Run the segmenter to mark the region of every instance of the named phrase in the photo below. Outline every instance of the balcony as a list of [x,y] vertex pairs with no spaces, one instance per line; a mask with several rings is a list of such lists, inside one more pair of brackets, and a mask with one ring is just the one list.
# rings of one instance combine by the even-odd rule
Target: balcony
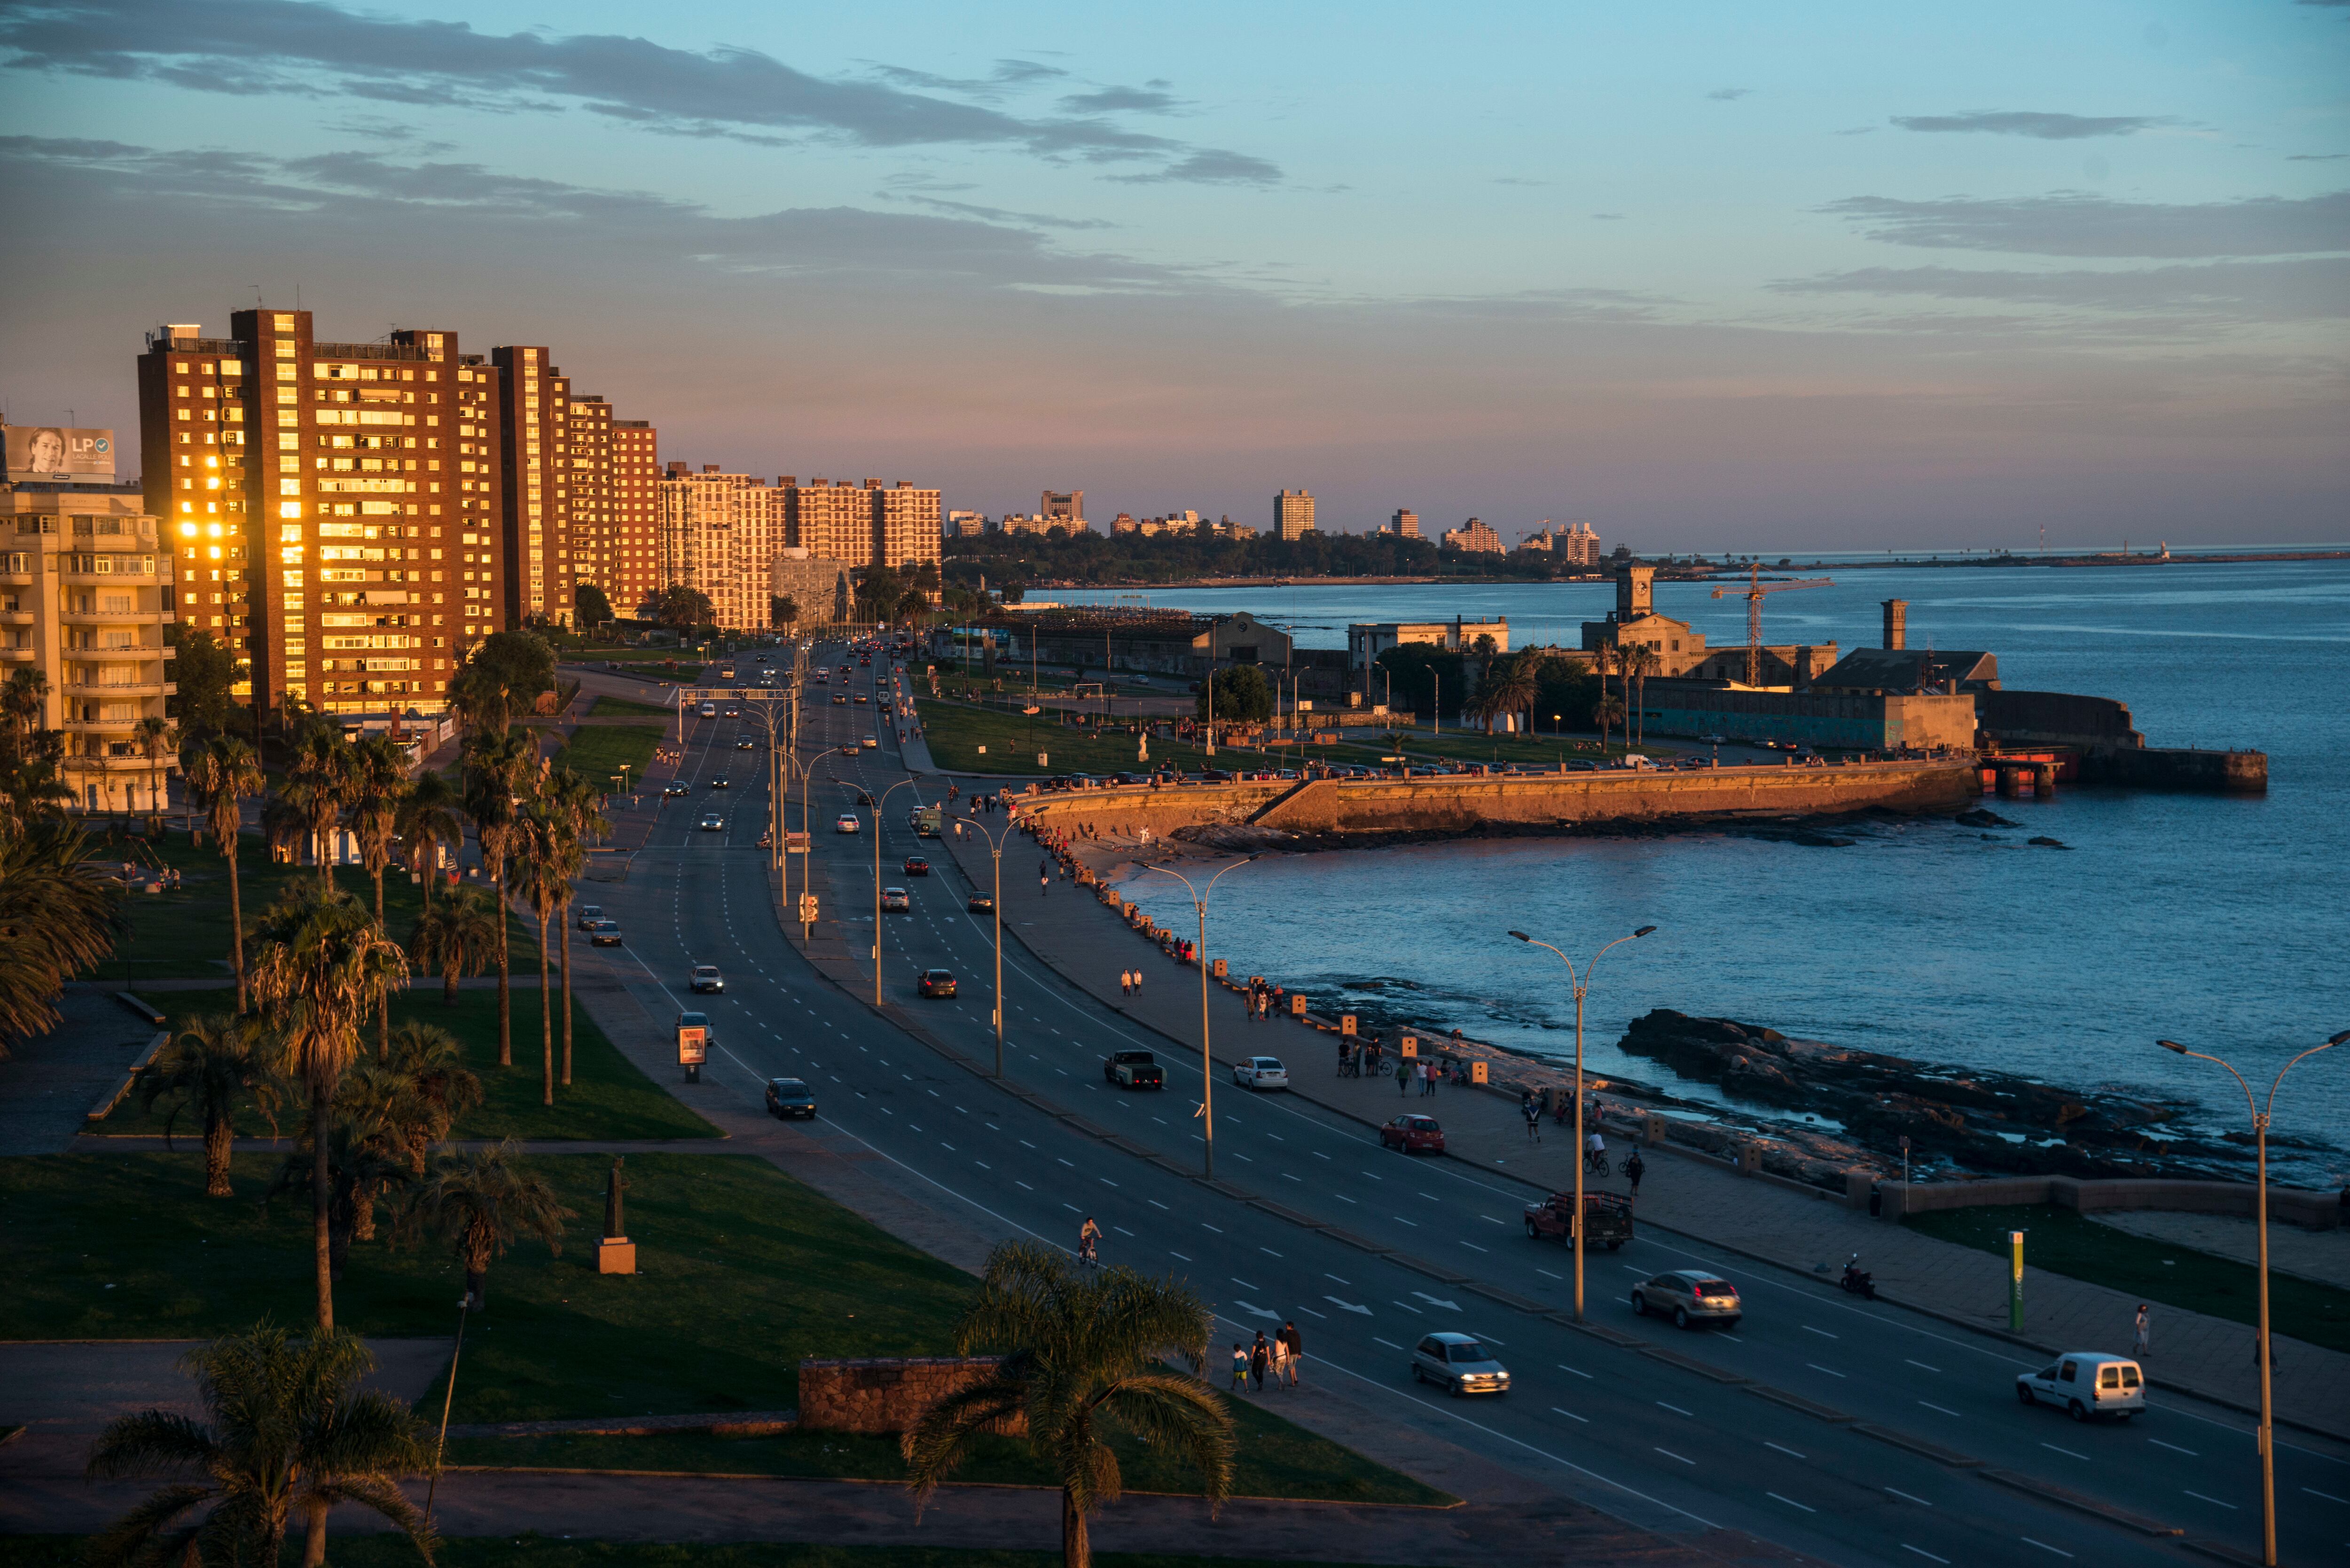
[[36,659],[39,649],[30,646],[0,647],[0,660],[15,662],[29,662]]
[[29,610],[14,609],[0,609],[0,625],[31,625],[37,619],[35,612]]
[[167,753],[158,762],[152,763],[142,753],[119,756],[96,753],[78,753],[67,755],[60,763],[61,770],[68,773],[99,774],[143,774],[158,766],[168,776],[179,773],[176,757]]
[[176,695],[176,683],[158,680],[131,683],[89,683],[69,682],[61,690],[69,696],[82,700],[108,701]]
[[92,626],[120,626],[159,623],[167,618],[158,609],[109,610],[88,610],[66,609],[59,612],[61,624]]

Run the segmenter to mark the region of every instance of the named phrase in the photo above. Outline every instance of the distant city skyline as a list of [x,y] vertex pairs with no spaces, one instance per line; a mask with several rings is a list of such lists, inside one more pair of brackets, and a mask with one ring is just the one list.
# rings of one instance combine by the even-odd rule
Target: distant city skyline
[[1640,16],[1487,6],[1431,28],[1416,15],[1222,7],[1164,16],[894,5],[816,16],[728,5],[659,14],[589,0],[548,17],[504,0],[466,6],[59,0],[0,7],[0,156],[18,217],[0,236],[13,286],[0,327],[0,393],[11,422],[134,429],[140,333],[176,320],[224,333],[228,303],[307,307],[338,341],[444,326],[476,342],[557,344],[567,371],[660,426],[661,455],[741,471],[920,473],[957,510],[1017,514],[1046,485],[1088,489],[1101,515],[1193,510],[1268,526],[1266,495],[1310,491],[1320,532],[1370,532],[1408,505],[1431,535],[1481,515],[1508,536],[1569,515],[1639,551],[1928,550],[2168,540],[2171,545],[2330,541],[2350,530],[2345,319],[2350,316],[2350,13],[2284,0],[1899,14],[1840,3],[1770,15],[1717,2]]

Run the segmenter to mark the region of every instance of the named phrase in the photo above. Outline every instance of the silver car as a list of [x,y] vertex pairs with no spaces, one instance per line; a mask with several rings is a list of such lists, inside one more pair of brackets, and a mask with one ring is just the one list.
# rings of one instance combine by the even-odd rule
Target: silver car
[[1697,1323],[1713,1323],[1734,1327],[1742,1318],[1742,1303],[1735,1287],[1715,1274],[1702,1271],[1686,1270],[1665,1272],[1634,1285],[1630,1298],[1636,1314],[1669,1315],[1677,1327],[1687,1328]]
[[1414,1351],[1411,1368],[1415,1382],[1433,1383],[1456,1396],[1472,1394],[1506,1394],[1510,1389],[1511,1375],[1472,1335],[1443,1331],[1424,1336]]

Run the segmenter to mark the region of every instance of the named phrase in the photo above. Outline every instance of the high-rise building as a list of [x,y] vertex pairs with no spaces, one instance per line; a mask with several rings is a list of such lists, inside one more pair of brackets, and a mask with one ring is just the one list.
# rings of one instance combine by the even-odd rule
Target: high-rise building
[[1399,508],[1395,512],[1386,531],[1401,537],[1417,539],[1420,537],[1419,519],[1418,514],[1410,509]]
[[504,627],[504,504],[501,372],[482,356],[463,356],[456,371],[457,493],[452,509],[455,534],[449,604],[461,650]]
[[870,564],[873,557],[871,494],[846,480],[829,482],[817,475],[803,485],[787,474],[777,481],[787,504],[787,537],[779,543],[808,550],[812,557],[839,561],[858,568]]
[[[1067,493],[1042,492],[1038,515],[1049,519],[1072,524],[1082,521],[1084,493],[1081,489]],[[1073,527],[1072,532],[1079,531]]]
[[1498,533],[1473,516],[1459,528],[1446,531],[1440,535],[1440,547],[1475,553],[1503,554],[1504,545]]
[[1293,491],[1284,489],[1276,496],[1274,515],[1275,532],[1283,540],[1293,540],[1315,531],[1315,503],[1310,493],[1303,489]]
[[874,559],[876,564],[897,569],[938,563],[941,559],[941,491],[918,487],[902,480],[885,489],[879,479],[868,479],[866,483],[872,495],[874,524]]
[[468,639],[495,629],[494,600],[476,618],[462,580],[497,573],[497,544],[461,547],[460,462],[497,472],[496,452],[466,455],[462,391],[473,388],[453,332],[403,330],[367,344],[316,340],[311,312],[256,308],[234,312],[227,337],[205,338],[195,325],[171,325],[151,335],[139,363],[145,502],[168,535],[190,622],[227,638],[239,654],[237,694],[269,707],[289,695],[330,711],[442,706],[451,667]]
[[1576,566],[1597,566],[1600,558],[1600,540],[1596,532],[1584,521],[1572,521],[1564,535],[1557,535],[1556,547],[1565,561]]
[[566,462],[569,483],[572,585],[589,581],[602,587],[609,579],[616,555],[612,489],[612,408],[600,395],[575,394],[570,400]]
[[599,580],[617,616],[631,617],[661,586],[658,529],[658,487],[661,475],[658,453],[658,431],[649,421],[615,420],[612,424],[611,449],[612,543],[608,580]]
[[658,487],[663,585],[682,585],[708,596],[717,625],[731,629],[764,629],[771,625],[772,564],[786,546],[786,491],[749,474],[723,472],[713,463],[694,473],[686,463],[672,462]]
[[510,624],[570,625],[575,572],[572,545],[573,475],[569,465],[571,385],[540,345],[494,348],[492,357],[502,373],[501,431],[505,453],[504,546],[510,569],[506,574],[504,607]]
[[949,511],[945,515],[943,532],[946,536],[962,537],[975,537],[983,535],[987,531],[987,519],[983,514],[976,511]]

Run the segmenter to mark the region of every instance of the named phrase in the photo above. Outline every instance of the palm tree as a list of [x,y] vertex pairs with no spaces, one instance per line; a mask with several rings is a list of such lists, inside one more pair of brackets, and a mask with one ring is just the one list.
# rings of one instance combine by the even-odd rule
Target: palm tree
[[465,745],[465,809],[473,821],[484,857],[490,862],[499,901],[498,943],[500,1066],[512,1065],[509,947],[506,935],[507,858],[511,848],[518,794],[528,763],[537,760],[536,738],[503,731],[470,737]]
[[1625,679],[1631,688],[1631,716],[1627,719],[1627,728],[1637,722],[1638,732],[1638,744],[1645,742],[1645,680],[1661,667],[1661,660],[1655,649],[1646,644],[1634,644],[1623,650],[1622,658]]
[[293,749],[286,794],[303,811],[319,872],[321,888],[331,889],[334,885],[330,837],[351,794],[355,762],[350,745],[338,725],[318,718],[307,723]]
[[400,1221],[404,1240],[428,1233],[452,1245],[465,1274],[468,1311],[486,1310],[486,1275],[492,1262],[525,1235],[536,1236],[559,1256],[564,1221],[573,1217],[544,1179],[520,1164],[509,1140],[496,1147],[440,1156],[427,1179],[411,1193]]
[[329,1123],[336,1087],[358,1054],[359,1028],[369,1012],[406,971],[406,957],[349,894],[324,888],[312,893],[292,892],[265,916],[260,933],[265,947],[253,982],[258,1004],[271,1012],[279,1038],[280,1071],[307,1091],[312,1158],[315,1266],[320,1330],[334,1330],[329,1211],[332,1195],[328,1162]]
[[227,865],[231,895],[233,969],[235,976],[238,1012],[247,1009],[247,980],[244,960],[238,858],[243,798],[262,794],[267,783],[250,746],[240,738],[220,734],[192,753],[182,767],[192,792],[204,803],[208,826]]
[[41,729],[49,686],[47,677],[32,666],[18,665],[0,685],[0,808],[5,808],[5,825],[20,827],[72,802],[74,792],[58,775],[65,747],[64,732]]
[[150,714],[140,721],[135,732],[150,765],[151,778],[151,825],[159,839],[162,830],[162,815],[166,805],[162,793],[162,760],[176,751],[178,735],[175,728],[167,718]]
[[328,1511],[343,1501],[372,1510],[409,1535],[429,1564],[432,1543],[428,1522],[399,1490],[398,1478],[432,1466],[432,1455],[408,1407],[390,1395],[359,1386],[375,1359],[357,1337],[321,1334],[302,1341],[264,1321],[246,1334],[225,1337],[189,1353],[182,1363],[195,1373],[209,1422],[155,1408],[110,1422],[92,1449],[86,1471],[92,1480],[192,1471],[202,1479],[168,1485],[90,1542],[87,1559],[97,1568],[143,1568],[150,1564],[276,1564],[293,1514],[306,1516],[305,1568],[325,1563]]
[[[387,734],[376,733],[351,747],[346,797],[349,805],[351,824],[364,867],[372,880],[375,918],[380,928],[384,926],[384,874],[390,864],[396,836],[399,806],[406,789],[408,760],[405,749]],[[389,1054],[389,993],[378,1012],[378,1061],[383,1061]]]
[[422,867],[424,908],[429,910],[432,905],[432,888],[442,845],[463,846],[463,826],[457,815],[463,798],[442,774],[427,768],[417,775],[399,805],[397,818],[399,835],[410,846],[410,862]]
[[491,895],[480,888],[458,888],[436,907],[422,910],[411,929],[408,946],[411,957],[421,972],[440,971],[444,979],[444,1005],[457,1005],[459,979],[463,975],[483,973],[496,956],[502,920]]
[[411,1019],[393,1033],[390,1068],[405,1075],[420,1097],[436,1108],[446,1128],[483,1101],[483,1087],[479,1077],[464,1065],[464,1048],[456,1036],[445,1029]]
[[0,684],[0,716],[20,747],[40,728],[50,684],[45,672],[31,665],[20,665],[11,670],[5,682]]
[[1610,709],[1607,679],[1616,662],[1615,649],[1604,644],[1595,651],[1594,666],[1599,680],[1599,698],[1593,710],[1593,717],[1600,730],[1600,749],[1603,758],[1607,748],[1609,722],[1615,711]]
[[1124,1430],[1161,1452],[1180,1455],[1199,1469],[1211,1506],[1229,1494],[1234,1443],[1232,1417],[1217,1393],[1199,1381],[1155,1364],[1170,1345],[1197,1369],[1203,1362],[1212,1319],[1207,1305],[1172,1279],[1153,1280],[1128,1268],[1076,1271],[1063,1252],[1033,1243],[1003,1242],[990,1255],[978,1293],[957,1324],[956,1343],[964,1354],[982,1346],[1005,1354],[993,1375],[932,1406],[901,1438],[910,1491],[924,1499],[961,1463],[973,1438],[1009,1417],[1024,1417],[1029,1447],[1055,1468],[1061,1479],[1064,1562],[1071,1568],[1085,1568],[1091,1561],[1087,1518],[1122,1492],[1119,1466],[1106,1438]]
[[[567,829],[584,864],[586,841],[593,835],[608,831],[610,823],[599,813],[600,794],[589,780],[567,769],[553,769],[542,788],[542,797]],[[571,945],[573,928],[569,911],[575,890],[573,881],[565,881],[558,921],[563,995],[563,1044],[560,1083],[567,1087],[572,1083],[573,1027],[571,977]]]
[[554,1104],[553,990],[549,980],[548,929],[569,897],[571,878],[577,874],[585,855],[562,817],[542,798],[527,805],[516,826],[516,870],[520,890],[529,902],[538,922],[544,1074],[543,1104]]
[[60,819],[44,818],[0,831],[0,1061],[8,1057],[7,1042],[47,1032],[62,1021],[54,1005],[68,977],[97,963],[112,950],[120,923],[117,888],[83,861],[85,834]]
[[168,1148],[177,1117],[183,1109],[194,1112],[203,1122],[207,1197],[233,1197],[230,1176],[234,1111],[241,1100],[250,1099],[276,1130],[278,1083],[270,1069],[264,1027],[258,1020],[242,1016],[208,1015],[192,1020],[139,1075],[138,1089],[142,1111],[151,1111],[159,1101],[169,1101],[172,1108],[164,1125]]
[[1489,735],[1496,719],[1529,711],[1539,695],[1539,686],[1533,670],[1532,652],[1491,670],[1479,702]]

